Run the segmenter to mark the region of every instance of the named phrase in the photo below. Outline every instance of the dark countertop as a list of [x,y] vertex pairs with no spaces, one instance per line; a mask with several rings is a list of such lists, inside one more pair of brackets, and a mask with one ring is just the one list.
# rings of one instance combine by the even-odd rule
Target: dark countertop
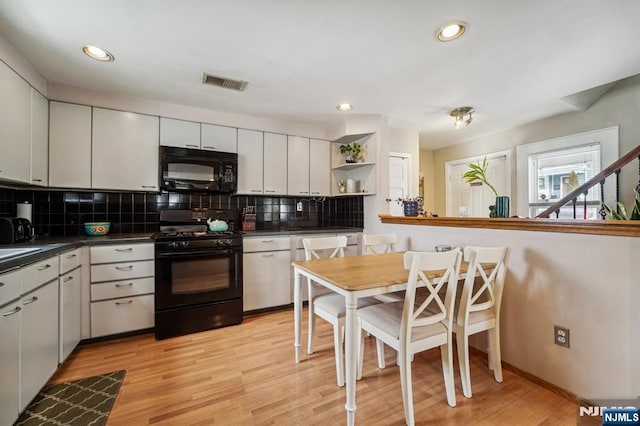
[[277,230],[242,231],[243,237],[251,237],[274,236],[281,235],[281,236],[305,234],[332,233],[353,233],[362,232],[363,228],[339,227],[331,227],[329,228],[292,228]]

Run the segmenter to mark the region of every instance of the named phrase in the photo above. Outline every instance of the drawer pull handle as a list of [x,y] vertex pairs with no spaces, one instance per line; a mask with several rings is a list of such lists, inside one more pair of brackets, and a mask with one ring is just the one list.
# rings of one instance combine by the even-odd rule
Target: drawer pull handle
[[264,257],[266,258],[269,257],[274,257],[274,254],[265,254],[261,256]]
[[117,288],[130,287],[134,284],[131,282],[127,284],[117,284],[115,285]]
[[251,190],[250,191],[250,192],[261,193],[262,193],[262,190],[257,189],[253,189]]
[[215,150],[217,148],[214,146],[203,146],[202,148]]
[[77,256],[76,254],[70,254],[66,256],[67,259],[71,259]]
[[4,282],[0,282],[0,287],[2,287],[6,284]]
[[34,296],[32,298],[23,302],[23,305],[27,305],[36,302],[38,299],[38,297]]
[[157,186],[153,185],[141,185],[142,188],[154,188]]
[[200,148],[200,146],[193,144],[185,144],[186,147],[199,148]]
[[305,192],[301,191],[300,190],[299,194],[308,194],[308,191],[303,191]]
[[129,300],[125,302],[115,302],[116,305],[128,305],[133,303],[133,300]]
[[46,264],[36,269],[39,271],[45,270],[51,267],[51,265],[50,264]]
[[3,314],[4,318],[5,317],[18,313],[20,310],[21,312],[21,307],[17,306],[11,311],[4,313]]
[[126,271],[132,270],[133,266],[134,265],[131,265],[127,266],[117,266],[115,267],[117,270]]
[[130,252],[134,249],[131,247],[127,248],[116,248],[115,251],[120,252]]
[[37,182],[41,182],[44,180],[40,179],[32,179],[32,181]]
[[263,240],[260,242],[267,243],[272,243],[275,241],[272,239],[270,240]]
[[63,280],[64,283],[68,282],[72,280],[73,280],[73,276],[68,276],[70,277],[65,277]]

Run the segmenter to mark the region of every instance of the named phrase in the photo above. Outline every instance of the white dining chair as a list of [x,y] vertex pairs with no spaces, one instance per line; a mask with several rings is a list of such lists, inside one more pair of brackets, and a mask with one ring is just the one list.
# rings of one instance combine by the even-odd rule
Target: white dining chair
[[[453,367],[452,341],[453,309],[462,254],[459,248],[451,251],[442,253],[422,252],[405,252],[404,257],[404,267],[409,270],[409,279],[404,301],[386,303],[357,309],[361,340],[359,347],[358,378],[362,376],[364,337],[363,331],[368,332],[378,340],[398,351],[405,421],[409,425],[414,425],[414,417],[411,370],[411,359],[413,354],[440,346],[444,381],[448,405],[456,406]],[[425,291],[417,294],[415,289],[424,287]],[[444,301],[440,295],[440,290],[445,290]]]
[[500,345],[500,310],[508,257],[508,247],[469,247],[464,248],[464,258],[468,265],[466,276],[460,299],[454,330],[456,336],[458,356],[461,379],[464,396],[468,398],[472,397],[469,361],[469,336],[484,331],[488,331],[488,340],[489,344],[488,355],[489,368],[493,370],[495,381],[503,382]]
[[363,234],[363,244],[364,254],[376,254],[391,253],[396,252],[397,236],[396,234]]
[[[346,314],[345,298],[341,295],[331,292],[318,295],[318,290],[312,280],[308,280],[307,286],[308,292],[308,308],[309,312],[308,331],[308,346],[307,351],[310,356],[313,352],[313,344],[315,329],[315,317],[319,316],[333,325],[334,346],[337,381],[338,386],[342,388],[345,384],[343,339]],[[303,246],[305,250],[305,260],[311,260],[325,258],[344,257],[344,250],[347,245],[347,236],[336,236],[335,237],[303,238]],[[381,302],[373,298],[360,298],[358,302],[358,308]]]

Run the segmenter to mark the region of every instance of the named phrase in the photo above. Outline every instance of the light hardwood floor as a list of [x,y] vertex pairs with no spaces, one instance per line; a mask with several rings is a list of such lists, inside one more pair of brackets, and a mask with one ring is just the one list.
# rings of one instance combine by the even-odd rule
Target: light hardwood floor
[[[134,425],[155,424],[178,425],[341,425],[346,423],[344,389],[336,386],[331,326],[323,321],[317,321],[315,353],[309,357],[304,353],[301,363],[296,366],[293,354],[293,315],[291,309],[246,318],[240,325],[159,341],[149,334],[78,346],[52,379],[51,383],[77,379],[124,368],[127,373],[107,425]],[[471,367],[473,397],[467,400],[462,394],[459,375],[456,370],[456,408],[449,407],[446,401],[438,349],[417,354],[413,363],[413,383],[416,424],[480,425],[576,425],[576,404],[505,369],[503,383],[496,383],[484,357],[472,354]],[[404,425],[399,375],[394,352],[386,349],[387,369],[378,370],[375,359],[375,340],[366,339],[363,379],[358,382],[356,423],[362,425]]]

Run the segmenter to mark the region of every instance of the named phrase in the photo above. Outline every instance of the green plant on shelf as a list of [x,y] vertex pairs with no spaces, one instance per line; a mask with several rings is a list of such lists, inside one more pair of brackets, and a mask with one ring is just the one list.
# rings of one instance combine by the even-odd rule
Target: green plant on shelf
[[352,142],[354,143],[344,145],[340,145],[340,154],[346,154],[345,159],[346,163],[356,163],[359,159],[361,152],[361,145],[356,142]]

